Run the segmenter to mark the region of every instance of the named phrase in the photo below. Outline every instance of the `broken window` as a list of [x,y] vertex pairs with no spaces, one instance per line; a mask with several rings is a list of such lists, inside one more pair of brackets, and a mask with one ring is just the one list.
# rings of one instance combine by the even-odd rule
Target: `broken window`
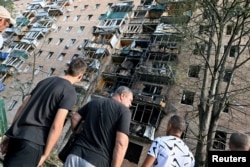
[[78,21],[80,19],[81,15],[77,15],[76,17],[75,15],[74,21]]
[[38,75],[39,73],[43,68],[43,66],[39,66],[36,70],[35,68],[34,75]]
[[229,82],[231,80],[232,74],[232,70],[230,69],[226,69],[225,72],[223,79],[224,82]]
[[189,66],[188,77],[192,77],[197,78],[199,77],[200,68],[202,68],[198,65],[191,65]]
[[46,55],[46,59],[50,59],[54,53],[55,52],[49,52],[47,56]]
[[77,33],[79,33],[83,32],[83,31],[85,27],[86,26],[80,26],[77,31]]
[[191,105],[193,105],[195,94],[195,92],[188,91],[184,90],[183,93],[181,101],[182,104]]
[[142,146],[131,142],[129,142],[128,148],[125,155],[125,159],[126,159],[131,162],[138,164],[143,148]]
[[87,20],[90,20],[91,19],[93,15],[91,14],[89,15],[87,15]]
[[66,32],[70,32],[73,27],[72,26],[68,26],[65,31]]
[[149,125],[156,127],[158,127],[161,116],[161,110],[157,107],[149,105],[141,104],[136,103],[138,104],[133,104],[131,108],[132,114],[132,120],[138,123]]
[[222,131],[216,131],[214,140],[213,144],[213,148],[216,149],[221,150],[225,150],[226,144],[226,139],[227,133]]
[[146,84],[144,84],[144,87],[142,91],[143,93],[143,95],[148,96],[152,98],[152,100],[156,100],[154,99],[158,96],[156,95],[160,95],[162,90],[162,86],[158,86]]
[[11,111],[17,103],[18,101],[17,100],[13,100],[8,109],[8,111]]
[[226,35],[231,35],[232,33],[233,26],[231,25],[227,25],[226,28]]
[[56,44],[56,45],[60,45],[62,43],[64,39],[62,38],[60,38]]
[[58,61],[62,61],[66,54],[67,53],[61,53],[58,57],[57,59]]

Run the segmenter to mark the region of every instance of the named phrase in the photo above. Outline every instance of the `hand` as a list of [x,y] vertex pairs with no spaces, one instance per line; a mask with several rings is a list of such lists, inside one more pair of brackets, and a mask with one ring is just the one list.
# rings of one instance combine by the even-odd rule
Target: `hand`
[[47,157],[43,155],[42,156],[40,159],[39,163],[38,163],[37,167],[42,167],[42,166],[45,161]]
[[9,141],[9,137],[5,137],[1,143],[0,146],[0,152],[3,154],[1,155],[5,155],[7,153]]

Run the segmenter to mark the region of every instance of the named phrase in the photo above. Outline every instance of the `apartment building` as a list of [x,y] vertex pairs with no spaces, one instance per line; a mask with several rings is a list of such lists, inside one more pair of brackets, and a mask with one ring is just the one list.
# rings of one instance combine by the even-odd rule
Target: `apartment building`
[[[152,140],[158,136],[165,135],[168,118],[172,114],[177,113],[185,116],[187,123],[186,133],[182,137],[195,153],[196,141],[194,137],[198,130],[197,121],[197,106],[199,102],[200,88],[204,62],[200,57],[200,52],[205,50],[206,46],[200,44],[191,49],[185,41],[179,31],[183,25],[189,24],[193,12],[190,4],[180,0],[165,1],[159,0],[136,0],[132,1],[122,0],[104,0],[98,1],[76,0],[20,0],[15,2],[16,16],[17,25],[13,28],[8,28],[5,32],[5,46],[1,53],[0,80],[4,87],[0,95],[5,101],[5,105],[8,121],[10,123],[16,110],[23,100],[23,96],[31,90],[37,82],[47,77],[55,75],[62,75],[67,64],[76,57],[84,57],[88,65],[87,72],[80,83],[75,85],[78,95],[76,109],[92,99],[97,98],[108,97],[118,86],[123,85],[130,87],[134,94],[134,100],[131,108],[132,114],[132,120],[130,130],[130,142],[123,166],[139,166],[144,159]],[[249,104],[247,100],[249,93],[246,92],[233,100],[234,107],[229,107],[222,113],[214,145],[214,149],[227,149],[227,142],[230,132],[237,131],[249,132],[248,124],[249,120],[248,107],[240,104]],[[248,75],[243,72],[236,76],[234,90],[245,87],[240,81]],[[225,75],[225,81],[229,79],[230,69]],[[237,48],[233,48],[230,54],[234,55]],[[250,68],[246,65],[243,69],[247,71]],[[241,111],[236,113],[237,109]]]

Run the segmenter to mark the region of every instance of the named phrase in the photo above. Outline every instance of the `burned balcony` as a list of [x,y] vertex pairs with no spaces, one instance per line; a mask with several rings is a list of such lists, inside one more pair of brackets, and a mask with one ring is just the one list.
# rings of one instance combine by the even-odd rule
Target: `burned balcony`
[[154,84],[149,83],[140,81],[139,81],[135,83],[131,89],[133,90],[134,96],[134,100],[141,101],[149,103],[152,103],[161,106],[163,109],[166,105],[166,92],[168,91],[168,87],[166,85]]
[[171,33],[167,33],[161,34],[163,33],[158,34],[156,33],[152,35],[150,49],[153,52],[173,53],[178,54],[181,46],[182,38],[179,34]]
[[159,19],[161,16],[164,10],[164,6],[162,5],[150,5],[148,8],[148,13],[146,17],[152,19]]
[[104,45],[108,45],[113,47],[111,48],[115,48],[115,47],[118,41],[118,36],[116,34],[108,33],[102,33],[100,36],[100,34],[96,36],[93,37],[95,38],[91,41],[94,43]]
[[89,50],[85,51],[85,56],[86,54],[89,58],[103,60],[104,57],[109,55],[109,51],[107,49],[103,48],[100,48],[96,50]]
[[155,137],[155,132],[158,127],[163,116],[163,112],[160,106],[149,104],[151,103],[145,103],[134,101],[131,108],[132,114],[132,120],[130,126],[130,135],[133,136],[144,138],[145,138],[149,140],[153,140]]
[[112,56],[112,63],[109,64],[105,69],[104,73],[106,73],[116,75],[127,76],[131,77],[134,74],[135,68],[138,64],[140,60],[139,58],[122,57],[118,56]]
[[124,86],[131,87],[133,82],[134,82],[134,78],[132,75],[131,77],[120,75],[115,75],[107,73],[102,73],[102,82],[101,80],[97,89],[97,92],[101,94],[106,94],[108,91],[109,93],[115,90],[120,86]]
[[[130,53],[132,51],[136,51],[140,53],[140,52],[142,53],[146,51],[148,48],[150,42],[148,41],[150,40],[144,40],[128,39],[121,39],[119,44],[117,48],[119,48],[121,52],[121,53],[126,55]],[[140,55],[141,56],[143,54],[140,54]],[[130,55],[133,56],[135,55]]]

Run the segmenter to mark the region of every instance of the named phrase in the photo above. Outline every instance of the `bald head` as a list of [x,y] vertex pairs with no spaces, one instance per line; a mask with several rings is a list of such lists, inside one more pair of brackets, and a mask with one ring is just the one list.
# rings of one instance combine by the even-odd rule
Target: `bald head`
[[229,144],[229,146],[230,150],[235,151],[248,151],[249,149],[249,138],[246,134],[235,132],[236,133],[232,133],[230,137]]

